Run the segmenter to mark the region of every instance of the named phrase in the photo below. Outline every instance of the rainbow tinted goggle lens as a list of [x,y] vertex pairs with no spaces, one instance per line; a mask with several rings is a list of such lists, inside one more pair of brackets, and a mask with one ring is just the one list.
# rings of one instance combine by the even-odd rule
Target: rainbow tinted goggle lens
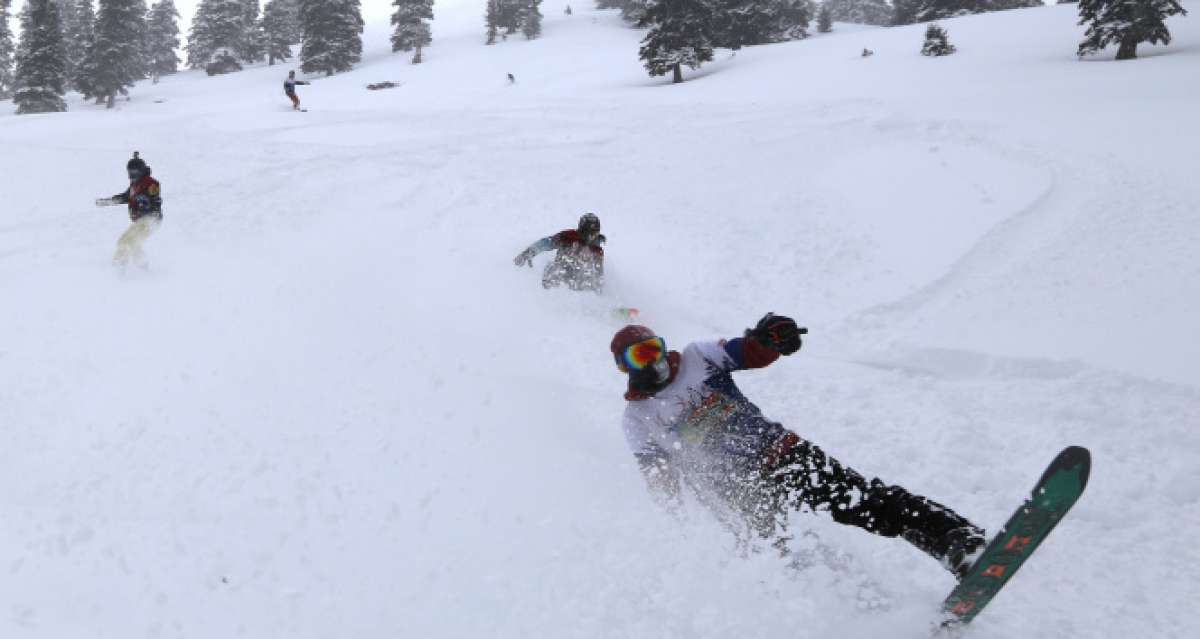
[[618,366],[623,370],[642,370],[660,361],[666,354],[666,345],[664,339],[656,336],[634,343],[623,350],[618,358]]

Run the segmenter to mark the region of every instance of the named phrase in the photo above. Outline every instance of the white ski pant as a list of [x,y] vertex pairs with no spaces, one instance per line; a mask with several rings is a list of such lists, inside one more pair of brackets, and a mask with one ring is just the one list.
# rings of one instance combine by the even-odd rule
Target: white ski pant
[[152,215],[146,215],[133,222],[118,240],[116,252],[113,258],[114,264],[124,266],[133,263],[140,265],[145,264],[145,257],[142,245],[147,238],[160,226],[160,220]]

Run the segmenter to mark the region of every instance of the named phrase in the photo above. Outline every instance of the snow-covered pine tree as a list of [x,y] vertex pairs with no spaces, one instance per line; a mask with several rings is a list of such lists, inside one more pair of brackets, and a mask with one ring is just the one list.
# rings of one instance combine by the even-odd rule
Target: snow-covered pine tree
[[985,11],[1000,11],[1012,9],[1040,7],[1046,5],[1042,0],[987,0]]
[[1020,8],[1025,8],[1044,5],[1042,0],[915,0],[916,4],[915,17],[915,22],[925,22],[966,15]]
[[363,23],[360,0],[298,0],[298,6],[300,23],[303,33],[303,45],[300,53],[301,69],[308,73],[323,72],[327,75],[348,70],[361,60]]
[[1110,44],[1118,44],[1116,60],[1135,59],[1138,44],[1144,42],[1170,44],[1171,36],[1165,24],[1165,18],[1186,12],[1177,0],[1079,0],[1080,25],[1088,24],[1084,41],[1080,43],[1077,53],[1080,57],[1097,53]]
[[673,73],[673,83],[683,82],[681,66],[685,65],[694,69],[713,58],[713,11],[709,4],[700,0],[657,0],[651,4],[637,26],[650,28],[640,47],[639,56],[651,77]]
[[503,29],[504,36],[513,34],[520,30],[522,25],[521,21],[524,11],[524,7],[526,0],[498,0],[498,26]]
[[714,46],[737,50],[743,46],[763,44],[774,40],[778,30],[777,0],[711,0],[711,12],[713,16],[712,33]]
[[201,69],[212,63],[219,53],[238,55],[244,50],[245,18],[245,10],[242,0],[202,0],[193,19],[189,34],[187,48],[187,65],[192,68]]
[[0,0],[0,100],[7,99],[12,95],[14,80],[14,48],[11,28],[9,24],[11,4],[12,0]]
[[72,25],[75,21],[75,8],[73,0],[52,0],[57,5],[63,36],[65,74],[68,90],[70,87],[70,79],[73,75],[77,60],[72,59],[68,52],[69,46],[67,35]]
[[115,97],[119,94],[125,94],[135,81],[146,76],[146,62],[144,56],[144,41],[146,6],[144,0],[100,0],[95,27],[95,38],[81,66],[80,74],[88,76],[84,81],[85,95],[107,102],[109,109],[114,106]]
[[922,4],[922,0],[892,0],[892,12],[890,25],[895,26],[914,24],[917,22],[916,15]]
[[433,0],[393,0],[394,12],[391,19],[391,24],[395,27],[391,39],[393,52],[417,50],[411,62],[415,64],[422,61],[421,53],[423,48],[431,43],[431,34],[428,20],[433,20]]
[[943,56],[955,53],[956,49],[948,40],[948,34],[941,26],[936,23],[931,23],[927,28],[921,54],[928,56]]
[[150,76],[156,83],[161,76],[175,73],[180,62],[177,53],[180,43],[178,21],[179,15],[173,0],[159,0],[151,8],[147,18],[147,55]]
[[623,0],[619,6],[622,18],[627,22],[633,25],[637,25],[645,14],[653,0]]
[[987,11],[987,0],[918,0],[915,15],[915,22],[928,22],[972,14]]
[[69,88],[77,88],[76,78],[86,56],[87,51],[94,39],[95,12],[92,0],[63,0],[59,3],[63,23],[64,37],[64,45],[66,53],[66,65]]
[[241,43],[237,54],[241,61],[248,63],[254,63],[262,60],[265,54],[265,39],[260,18],[260,0],[241,0],[242,16],[242,21],[241,25],[242,35]]
[[17,51],[14,99],[18,114],[57,112],[68,110],[62,96],[66,90],[66,53],[63,41],[63,28],[58,5],[51,0],[27,0],[21,15],[22,38]]
[[274,65],[278,61],[283,61],[291,58],[291,45],[299,41],[299,30],[296,20],[295,6],[292,0],[268,0],[264,7],[262,23],[266,53],[270,65]]
[[822,4],[817,17],[818,23],[817,30],[821,33],[828,33],[832,31],[832,16],[828,4]]
[[773,0],[776,23],[771,41],[785,41],[802,39],[808,37],[808,28],[811,20],[816,11],[813,0]]
[[885,26],[891,24],[893,9],[885,0],[825,0],[822,6],[828,7],[833,21],[878,26]]
[[538,37],[542,31],[541,23],[543,16],[540,11],[540,5],[542,0],[523,0],[523,6],[520,18],[521,26],[521,30],[527,39],[533,39]]
[[499,0],[488,0],[486,5],[485,20],[485,24],[487,37],[486,44],[490,45],[495,43],[499,28]]

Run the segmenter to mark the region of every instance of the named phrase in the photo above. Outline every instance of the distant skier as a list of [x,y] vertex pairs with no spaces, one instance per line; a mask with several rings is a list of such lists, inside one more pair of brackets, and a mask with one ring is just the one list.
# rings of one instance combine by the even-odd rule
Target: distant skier
[[296,92],[296,85],[309,85],[309,82],[301,80],[296,80],[295,75],[295,71],[289,71],[288,77],[285,81],[284,86],[285,93],[292,102],[294,110],[301,111],[300,100]]
[[541,239],[517,255],[513,262],[518,266],[532,266],[532,259],[541,252],[557,249],[556,257],[545,267],[542,283],[545,289],[565,284],[572,290],[591,290],[599,292],[602,288],[604,280],[603,267],[604,252],[602,246],[606,239],[600,232],[600,219],[593,213],[586,213],[580,218],[576,229],[569,229]]
[[789,318],[768,313],[740,338],[693,342],[680,351],[668,351],[664,339],[645,326],[629,325],[617,332],[609,346],[619,369],[629,376],[623,425],[626,438],[653,493],[669,505],[679,505],[684,482],[708,506],[762,538],[785,542],[786,520],[789,510],[828,510],[835,522],[856,526],[881,536],[902,538],[939,561],[960,580],[985,544],[984,531],[948,508],[898,486],[866,478],[827,455],[818,447],[765,417],[737,388],[730,373],[769,366],[781,356],[798,352],[805,330]]
[[131,225],[118,240],[116,252],[113,259],[114,264],[123,268],[131,263],[144,267],[146,263],[142,244],[160,225],[163,217],[161,191],[160,183],[151,176],[151,169],[135,150],[132,158],[127,162],[127,173],[130,183],[128,189],[109,198],[105,198],[97,201],[97,205],[108,205],[127,204]]

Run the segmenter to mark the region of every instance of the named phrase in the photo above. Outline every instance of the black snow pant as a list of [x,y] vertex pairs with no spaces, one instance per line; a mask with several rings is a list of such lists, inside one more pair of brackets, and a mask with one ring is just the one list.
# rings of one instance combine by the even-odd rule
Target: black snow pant
[[748,483],[736,482],[743,487],[723,496],[739,505],[762,538],[777,538],[786,531],[787,513],[792,510],[828,511],[835,522],[858,527],[875,534],[887,537],[901,537],[940,561],[945,558],[954,545],[980,546],[984,539],[984,531],[947,507],[895,485],[889,485],[877,478],[868,479],[826,454],[818,447],[789,433],[769,472],[759,474]]

